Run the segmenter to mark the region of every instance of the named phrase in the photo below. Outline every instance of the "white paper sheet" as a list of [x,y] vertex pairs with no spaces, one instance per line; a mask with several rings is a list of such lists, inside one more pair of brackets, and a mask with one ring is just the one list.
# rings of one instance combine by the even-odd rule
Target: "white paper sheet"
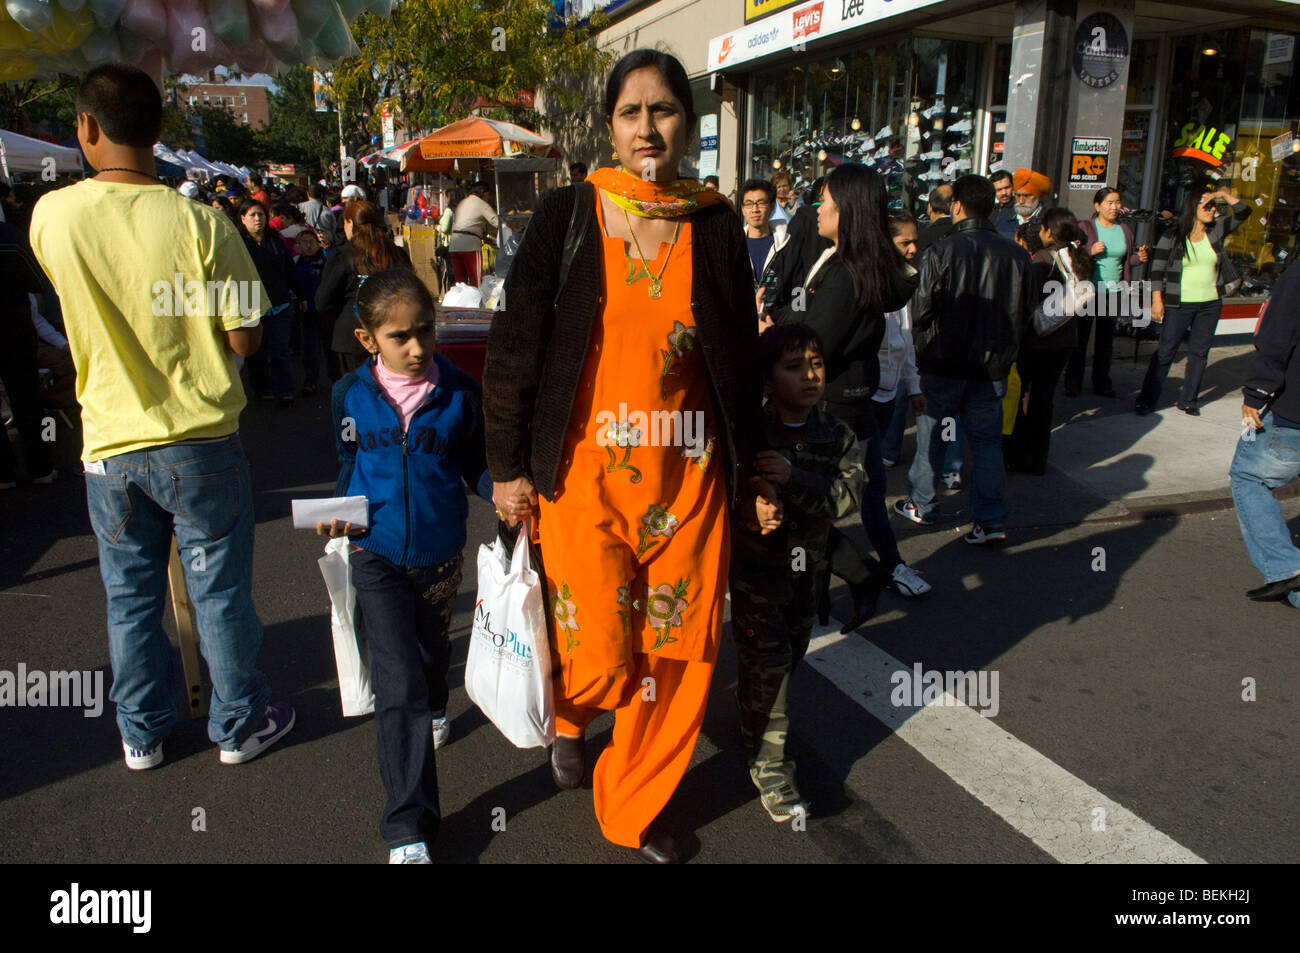
[[350,523],[357,528],[368,528],[368,499],[364,496],[316,499],[296,499],[291,501],[293,525],[295,529],[315,529],[319,522],[329,523],[334,519]]

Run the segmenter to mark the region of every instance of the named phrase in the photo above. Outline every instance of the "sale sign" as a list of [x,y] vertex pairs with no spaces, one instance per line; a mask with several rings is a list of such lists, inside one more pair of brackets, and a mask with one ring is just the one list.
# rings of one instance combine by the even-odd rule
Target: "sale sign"
[[1069,190],[1095,190],[1107,184],[1107,177],[1111,144],[1111,138],[1089,137],[1073,137],[1068,180]]

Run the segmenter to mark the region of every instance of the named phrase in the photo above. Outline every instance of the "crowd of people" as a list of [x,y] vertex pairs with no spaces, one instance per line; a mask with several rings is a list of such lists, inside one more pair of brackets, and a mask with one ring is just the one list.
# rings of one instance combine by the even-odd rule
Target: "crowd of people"
[[[1175,225],[1149,253],[1118,220],[1115,190],[1100,189],[1091,221],[1047,204],[1052,184],[1037,171],[962,176],[930,192],[925,222],[891,211],[882,176],[858,164],[843,163],[796,198],[788,174],[743,183],[734,206],[712,184],[678,176],[696,118],[686,72],[671,55],[640,49],[624,56],[608,75],[603,106],[614,166],[570,169],[573,184],[544,194],[505,279],[510,306],[492,321],[482,387],[436,351],[437,302],[360,187],[275,194],[261,180],[178,191],[155,180],[151,149],[161,125],[161,97],[145,72],[117,65],[93,69],[77,93],[78,137],[97,175],[40,199],[29,234],[0,224],[5,379],[33,477],[53,471],[47,448],[28,440],[34,412],[14,363],[35,350],[29,303],[49,279],[60,300],[82,416],[86,490],[107,598],[113,694],[127,767],[156,768],[175,720],[161,604],[170,546],[203,543],[206,570],[184,568],[213,685],[209,733],[226,765],[252,760],[286,735],[297,717],[257,667],[262,633],[252,599],[253,513],[249,467],[237,434],[247,395],[285,405],[332,379],[332,441],[342,464],[335,493],[369,500],[369,524],[319,523],[319,535],[347,539],[360,619],[367,631],[384,803],[379,827],[394,863],[429,863],[440,820],[435,751],[448,743],[449,624],[461,580],[471,494],[490,502],[507,542],[527,532],[547,592],[556,738],[549,761],[558,788],[580,787],[588,773],[587,727],[604,711],[615,712],[613,734],[591,771],[595,813],[606,839],[658,864],[682,859],[676,838],[658,820],[690,763],[722,646],[727,598],[740,677],[735,699],[748,769],[763,808],[777,822],[809,815],[787,747],[791,680],[818,621],[829,623],[831,575],[845,579],[852,601],[842,631],[860,630],[886,590],[917,599],[932,587],[901,555],[890,517],[933,526],[944,488],[969,493],[973,522],[965,542],[985,547],[1007,539],[1006,472],[1045,473],[1057,386],[1077,395],[1093,325],[1099,329],[1091,379],[1097,395],[1112,396],[1106,316],[1085,324],[1079,303],[1149,264],[1161,341],[1135,409],[1149,413],[1182,338],[1193,338],[1180,408],[1192,413],[1224,276],[1215,259],[1245,206],[1229,191],[1193,189]],[[1274,289],[1242,411],[1251,423],[1233,466],[1232,485],[1248,553],[1267,581],[1251,598],[1300,600],[1300,556],[1269,490],[1300,473],[1296,301],[1294,268]],[[208,322],[161,320],[147,306],[154,281],[173,276],[257,285],[265,297],[250,315],[225,298]],[[471,187],[442,218],[457,279],[477,280],[481,266],[469,256],[498,225],[485,188]],[[917,423],[907,496],[887,506],[885,469],[901,464],[908,411]],[[642,433],[627,407],[652,420],[701,420],[690,439]],[[874,557],[834,524],[857,509]],[[0,485],[13,484],[13,452],[3,441]],[[90,215],[96,230],[69,227]]]

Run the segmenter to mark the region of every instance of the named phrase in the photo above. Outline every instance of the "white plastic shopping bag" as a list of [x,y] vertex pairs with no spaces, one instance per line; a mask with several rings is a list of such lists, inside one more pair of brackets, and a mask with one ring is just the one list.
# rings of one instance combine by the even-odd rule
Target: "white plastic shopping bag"
[[499,537],[490,545],[480,545],[478,557],[478,590],[465,675],[465,687],[470,698],[515,747],[525,748],[549,746],[555,738],[550,661],[542,583],[530,564],[528,545],[528,524],[521,528],[512,557]]
[[332,538],[325,546],[325,554],[318,562],[329,592],[331,605],[331,628],[342,703],[343,716],[348,717],[370,714],[374,709],[374,698],[368,669],[362,656],[355,627],[355,590],[352,584],[348,554],[350,541],[346,538]]

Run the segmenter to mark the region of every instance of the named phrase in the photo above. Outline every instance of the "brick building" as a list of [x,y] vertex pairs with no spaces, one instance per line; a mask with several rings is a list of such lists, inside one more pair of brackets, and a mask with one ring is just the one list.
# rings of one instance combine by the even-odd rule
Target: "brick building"
[[220,76],[216,82],[197,83],[177,88],[177,101],[190,107],[207,106],[226,109],[237,122],[257,129],[269,123],[268,88],[260,85],[242,85],[220,82]]

